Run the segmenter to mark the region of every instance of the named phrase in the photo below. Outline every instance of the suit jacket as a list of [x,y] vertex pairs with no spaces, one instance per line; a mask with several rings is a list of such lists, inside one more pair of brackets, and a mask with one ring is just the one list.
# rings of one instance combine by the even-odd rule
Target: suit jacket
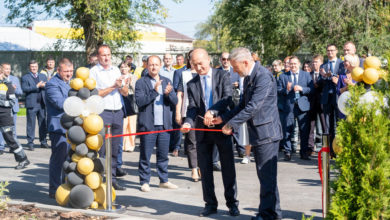
[[186,70],[187,70],[186,66],[183,67],[174,71],[173,82],[173,86],[175,90],[176,93],[178,89],[180,84],[181,83],[183,82],[182,77],[182,72]]
[[[318,104],[319,105],[321,100],[322,88],[323,87],[319,84],[318,83],[319,78],[321,75],[319,74],[316,80],[315,78],[314,71],[310,72],[310,74],[313,81],[313,90],[310,97],[309,98],[311,104],[311,108],[312,110],[314,106]],[[317,82],[318,87],[316,89],[314,86]]]
[[[135,91],[135,95],[136,103],[139,109],[138,118],[138,127],[137,131],[143,132],[144,131],[154,131],[154,103],[155,99],[160,93],[156,92],[151,82],[151,77],[149,74],[143,77],[136,81]],[[173,89],[168,95],[163,94],[163,123],[164,129],[172,129],[172,112],[175,107],[177,103],[177,98],[176,94]],[[169,82],[172,86],[172,82],[167,78],[160,75],[160,80],[162,80],[162,91],[164,91]]]
[[[23,93],[20,82],[18,78],[18,77],[11,75],[9,77],[10,82],[14,85],[16,86],[15,93],[16,97],[18,96],[21,96]],[[19,105],[17,97],[16,100],[16,102],[12,109],[12,111],[15,115],[18,111],[19,113]]]
[[235,132],[238,130],[241,124],[247,121],[249,137],[249,141],[252,146],[256,146],[281,140],[283,138],[282,129],[280,122],[277,104],[277,98],[276,79],[269,71],[258,63],[255,63],[254,68],[250,75],[244,81],[244,93],[240,103],[235,109],[221,116],[224,122],[227,121],[227,124],[231,126]]
[[[287,91],[287,82],[293,82],[293,77],[291,71],[281,74],[278,83],[278,93],[282,96],[280,96],[283,107],[282,111],[286,113],[293,112],[296,100],[295,99],[295,93],[293,89],[293,84],[291,90]],[[297,85],[302,86],[302,90],[300,93],[300,97],[298,100],[298,106],[301,111],[305,112],[310,110],[310,106],[309,97],[313,89],[313,82],[311,77],[309,73],[301,70],[299,70],[299,73]]]
[[[21,80],[22,84],[22,89],[25,94],[26,92],[26,108],[28,108],[41,107],[40,103],[37,102],[38,95],[41,95],[42,100],[45,104],[45,88],[37,88],[37,87],[31,72],[28,73],[22,76]],[[38,73],[38,77],[39,81],[42,81],[47,82],[47,78],[44,74]]]
[[[208,109],[213,112],[215,116],[222,115],[227,112],[232,101],[232,89],[229,75],[225,73],[225,71],[212,68],[212,91],[213,105]],[[187,109],[187,114],[184,123],[190,124],[192,128],[205,128],[203,121],[205,120],[197,116],[204,116],[206,112],[205,107],[205,103],[202,85],[201,84],[201,79],[199,75],[197,75],[191,80],[187,83],[188,98],[189,102]],[[196,138],[198,142],[203,139],[203,132],[197,132]],[[222,125],[218,125],[217,127],[222,127]]]
[[[335,94],[336,94],[336,84],[333,83],[332,78],[333,77],[328,77],[324,78],[321,74],[319,78],[317,85],[318,84],[322,87],[321,104],[326,104],[331,103],[336,104],[336,96],[332,96],[335,97],[331,100],[328,100],[329,94],[330,90],[331,91]],[[341,60],[337,59],[334,70],[334,75],[337,75],[342,74],[344,68]],[[320,68],[323,68],[327,73],[330,67],[330,63],[329,61],[323,64],[322,64]]]
[[56,74],[50,79],[46,85],[46,104],[47,114],[48,132],[60,134],[65,134],[66,130],[61,126],[60,120],[63,114],[64,114],[63,105],[70,89],[70,86],[60,78],[59,74]]
[[225,71],[222,66],[217,69],[222,70],[228,73],[229,73],[230,81],[231,85],[232,84],[236,82],[239,83],[240,77],[238,73],[234,72],[232,67],[229,68],[229,71]]

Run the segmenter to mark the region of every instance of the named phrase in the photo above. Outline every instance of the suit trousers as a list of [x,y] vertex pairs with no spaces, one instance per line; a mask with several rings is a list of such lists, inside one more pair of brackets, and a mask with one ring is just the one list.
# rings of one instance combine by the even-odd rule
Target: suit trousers
[[[123,111],[121,110],[112,111],[110,110],[105,110],[99,115],[101,116],[103,120],[105,125],[110,124],[111,126],[111,133],[112,135],[116,135],[123,134]],[[122,142],[122,138],[112,138],[111,143],[112,151],[111,149],[112,155],[112,159],[111,163],[112,169],[112,181],[114,184],[117,180],[116,179],[116,171],[118,163],[118,158],[119,148]],[[105,157],[106,150],[105,147],[105,141],[102,142],[104,142],[102,147],[100,148],[99,153],[100,157]]]
[[[169,160],[168,156],[169,150],[170,135],[167,131],[162,133],[148,134],[140,136],[140,151],[139,168],[139,172],[140,184],[142,185],[145,183],[149,184],[151,175],[151,170],[150,159],[153,152],[155,145],[156,147],[156,153],[157,161],[156,159],[157,173],[161,183],[168,182],[168,164]],[[161,124],[161,126],[155,126],[155,131],[164,130],[164,128]]]
[[[176,150],[180,150],[181,146],[182,134],[179,129],[175,131],[171,131],[170,133],[170,137],[169,150],[171,151]],[[173,115],[173,118],[172,125],[174,129],[181,128],[181,125],[179,125],[176,123],[175,116],[175,110],[172,115]]]
[[[13,136],[16,142],[19,143],[17,137],[16,131],[16,127],[17,113],[14,113],[13,116],[13,120],[14,124],[13,129]],[[5,142],[2,134],[0,131],[0,150],[4,150],[5,148]]]
[[43,107],[36,107],[32,108],[27,108],[27,128],[26,126],[27,140],[29,145],[33,145],[33,144],[35,137],[35,128],[36,118],[38,119],[39,133],[39,139],[41,144],[43,144],[47,143],[46,137],[47,133],[46,112],[45,108]]
[[[321,136],[323,132],[325,125],[325,118],[323,113],[322,112],[321,107],[319,103],[315,103],[318,104],[313,106],[309,113],[310,125],[309,140],[308,144],[312,151],[314,151],[316,147],[317,140],[319,139],[321,141],[318,141],[321,145],[322,141]],[[316,137],[315,135],[316,132]]]
[[190,130],[186,135],[185,133],[184,148],[187,155],[188,160],[188,164],[189,168],[194,169],[192,168],[197,168],[198,166],[197,156],[196,141],[195,131],[194,130]]
[[[324,134],[329,134],[330,136],[330,143],[332,143],[335,136],[335,133],[337,124],[336,124],[338,112],[337,104],[335,103],[330,102],[330,103],[321,106],[323,110],[325,122],[324,127]],[[334,98],[332,97],[336,94],[329,94],[328,100],[333,100]],[[331,151],[333,154],[333,149],[331,145]]]
[[294,131],[295,123],[295,119],[299,120],[298,121],[299,130],[300,138],[300,156],[306,156],[309,151],[308,142],[310,129],[310,125],[309,116],[308,112],[303,112],[299,109],[297,105],[295,105],[293,112],[291,112],[287,115],[286,120],[286,124],[284,136],[284,147],[285,153],[290,153],[290,155],[292,151],[291,136]]
[[55,194],[58,187],[65,182],[65,174],[63,170],[63,164],[66,160],[68,157],[68,152],[70,148],[70,146],[66,139],[66,138],[65,134],[49,133],[49,137],[51,141],[51,154],[49,164],[49,194]]
[[214,188],[215,188],[214,182],[213,171],[213,148],[215,144],[218,148],[221,165],[222,176],[224,188],[225,190],[224,194],[226,201],[226,206],[231,207],[234,205],[238,206],[237,194],[236,173],[235,171],[234,156],[232,145],[232,141],[231,136],[227,136],[221,133],[211,132],[204,132],[204,138],[199,142],[197,142],[198,163],[202,176],[202,182],[203,198],[206,204],[206,207],[212,207],[217,208],[218,202],[216,197]]
[[272,220],[278,218],[282,219],[282,213],[280,205],[280,201],[277,182],[277,165],[278,157],[279,141],[269,143],[265,144],[256,146],[253,147],[256,165],[257,174],[260,182],[260,197],[259,214],[263,219],[268,220]]

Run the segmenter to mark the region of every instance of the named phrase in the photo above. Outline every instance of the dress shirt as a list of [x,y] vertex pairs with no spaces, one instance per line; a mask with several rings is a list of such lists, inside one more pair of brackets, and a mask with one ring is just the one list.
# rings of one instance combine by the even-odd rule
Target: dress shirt
[[164,66],[163,67],[162,69],[161,69],[159,74],[162,76],[166,77],[167,78],[171,81],[171,83],[173,82],[173,78],[175,69],[170,66],[170,67],[169,71],[168,68]]
[[35,73],[35,74],[31,72],[30,72],[34,78],[37,78],[38,77],[38,73]]
[[[205,91],[204,78],[205,77],[206,77],[207,83],[208,86],[211,92],[212,95],[212,89],[213,91],[212,84],[212,69],[211,67],[206,75],[200,75],[201,81],[202,90]],[[204,98],[206,110],[206,111],[212,106],[209,106],[209,103],[206,103],[206,98],[205,100],[206,94],[204,94]],[[209,98],[212,100],[212,97]]]
[[[164,125],[163,122],[163,97],[162,84],[159,85],[158,90],[159,95],[155,98],[154,102],[154,106],[153,110],[154,114],[154,124],[155,126],[160,125]],[[155,87],[156,81],[154,78],[150,78],[153,89]]]
[[[96,80],[96,88],[99,89],[105,89],[115,84],[116,79],[118,79],[121,75],[120,71],[116,66],[112,66],[112,64],[108,69],[104,69],[99,63],[93,67],[90,71],[90,77]],[[122,107],[121,97],[119,91],[119,89],[116,89],[104,97],[103,98],[104,103],[105,107],[105,110],[120,110]]]

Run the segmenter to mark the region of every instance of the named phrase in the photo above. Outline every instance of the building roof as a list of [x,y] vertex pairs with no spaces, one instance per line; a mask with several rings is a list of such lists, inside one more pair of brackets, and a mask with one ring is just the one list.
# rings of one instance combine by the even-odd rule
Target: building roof
[[194,39],[178,32],[172,29],[160,24],[154,24],[157,26],[162,27],[166,29],[166,40],[169,41],[175,41],[188,42],[192,42]]

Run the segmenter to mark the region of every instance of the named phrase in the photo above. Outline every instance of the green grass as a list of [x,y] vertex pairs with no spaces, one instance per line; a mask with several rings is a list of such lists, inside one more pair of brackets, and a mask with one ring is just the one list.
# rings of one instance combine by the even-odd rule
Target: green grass
[[26,108],[20,108],[18,114],[17,112],[17,116],[26,116]]

